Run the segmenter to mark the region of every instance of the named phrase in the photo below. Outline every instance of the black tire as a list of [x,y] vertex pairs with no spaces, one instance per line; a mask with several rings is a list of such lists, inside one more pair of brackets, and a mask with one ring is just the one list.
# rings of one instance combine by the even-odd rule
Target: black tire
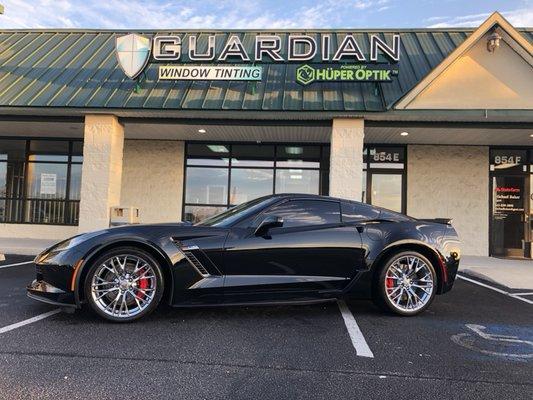
[[[164,280],[160,265],[150,253],[134,247],[120,247],[109,250],[102,254],[92,262],[84,282],[84,291],[85,297],[92,310],[101,317],[112,322],[130,322],[145,317],[154,311],[160,302],[164,292]],[[102,265],[114,257],[118,257],[118,258],[126,256],[123,264],[128,266],[123,270],[131,269],[131,262],[139,260],[147,264],[146,271],[154,271],[153,277],[146,272],[144,276],[150,276],[150,284],[154,287],[143,290],[152,290],[153,295],[151,297],[144,293],[137,296],[143,296],[143,300],[140,297],[134,298],[134,294],[143,289],[123,288],[116,289],[111,286],[105,286],[122,293],[131,290],[131,293],[124,294],[124,300],[129,294],[129,301],[134,305],[139,304],[138,299],[149,302],[143,309],[141,306],[136,307],[137,311],[134,315],[129,315],[120,316],[114,315],[115,308],[112,315],[101,308],[105,305],[98,298],[101,294],[93,292],[93,281],[98,282],[95,278],[95,274],[99,271],[103,271]],[[147,281],[149,280],[141,276],[137,281],[140,279]],[[130,285],[136,285],[136,282],[132,283],[130,281]]]
[[[375,304],[387,312],[403,316],[415,316],[425,311],[433,301],[436,294],[437,286],[437,277],[434,266],[431,263],[424,255],[415,251],[405,251],[390,255],[380,266],[373,283],[372,297]],[[396,289],[403,293],[401,288],[387,288],[387,272],[396,261],[405,259],[405,257],[415,257],[422,261],[427,267],[427,271],[431,276],[432,286],[431,293],[427,295],[426,289],[416,289],[418,294],[424,293],[424,303],[414,309],[408,309],[402,308],[390,299],[387,290],[392,294],[397,296],[398,292],[394,293]],[[409,289],[405,289],[405,294],[401,295],[401,299],[408,296],[407,291],[411,289],[409,285]]]

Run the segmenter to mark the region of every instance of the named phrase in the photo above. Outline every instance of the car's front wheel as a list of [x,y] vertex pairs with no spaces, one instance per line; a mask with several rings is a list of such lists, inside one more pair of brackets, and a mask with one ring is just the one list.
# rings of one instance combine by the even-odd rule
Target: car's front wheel
[[104,253],[93,262],[88,272],[85,282],[85,297],[88,303],[97,314],[106,319],[116,322],[127,322],[146,316],[156,308],[161,299],[164,290],[162,273],[157,261],[148,253],[132,247],[123,247],[114,249]]
[[396,314],[407,316],[417,315],[427,309],[433,300],[436,293],[436,275],[434,267],[428,259],[423,255],[417,252],[411,251],[406,251],[391,256],[383,263],[374,286],[374,299],[377,304],[383,308]]

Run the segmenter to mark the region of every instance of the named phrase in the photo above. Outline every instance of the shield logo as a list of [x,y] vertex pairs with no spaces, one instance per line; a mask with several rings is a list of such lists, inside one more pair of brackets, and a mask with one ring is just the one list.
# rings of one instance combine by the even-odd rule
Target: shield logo
[[151,39],[138,34],[127,34],[129,35],[121,36],[116,38],[116,49],[118,62],[120,67],[129,78],[134,79],[142,72],[148,62],[151,50]]

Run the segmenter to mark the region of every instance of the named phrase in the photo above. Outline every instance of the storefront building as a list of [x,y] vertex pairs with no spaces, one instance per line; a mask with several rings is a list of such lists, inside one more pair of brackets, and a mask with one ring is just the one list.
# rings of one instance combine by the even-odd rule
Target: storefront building
[[0,32],[0,237],[60,238],[109,226],[111,207],[139,207],[141,223],[198,220],[258,196],[284,192],[325,194],[368,202],[419,217],[450,217],[464,242],[464,254],[530,257],[533,232],[533,29],[513,27],[497,12],[476,29],[293,31],[152,31],[132,32],[90,31],[8,30]]

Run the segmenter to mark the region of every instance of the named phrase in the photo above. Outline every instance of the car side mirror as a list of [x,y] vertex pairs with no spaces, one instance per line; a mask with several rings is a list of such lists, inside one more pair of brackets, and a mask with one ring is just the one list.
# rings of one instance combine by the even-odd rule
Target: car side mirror
[[255,232],[255,236],[265,236],[268,232],[270,229],[283,226],[283,218],[278,216],[273,216],[271,215],[262,220],[258,227],[256,228]]

